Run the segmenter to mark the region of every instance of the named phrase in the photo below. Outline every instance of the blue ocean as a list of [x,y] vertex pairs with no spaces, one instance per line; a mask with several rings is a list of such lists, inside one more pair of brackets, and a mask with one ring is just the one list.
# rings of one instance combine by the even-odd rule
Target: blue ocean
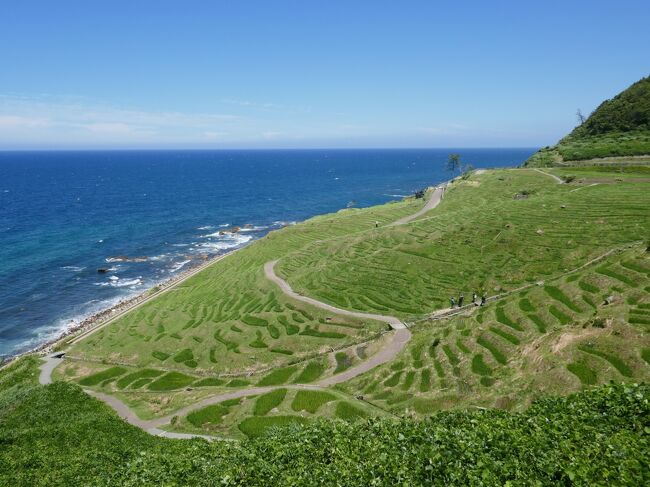
[[[0,357],[23,352],[56,337],[68,327],[93,314],[201,262],[203,256],[220,254],[247,244],[276,228],[348,206],[369,206],[401,198],[421,188],[450,178],[444,168],[449,152],[457,152],[476,168],[514,166],[523,162],[535,149],[456,149],[414,150],[142,151],[0,152]],[[234,235],[221,230],[237,225],[243,229]]]

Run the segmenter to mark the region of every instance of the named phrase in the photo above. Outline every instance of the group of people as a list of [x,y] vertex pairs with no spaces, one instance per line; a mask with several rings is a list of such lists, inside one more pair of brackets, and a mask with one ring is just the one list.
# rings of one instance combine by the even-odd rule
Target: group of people
[[[486,303],[486,294],[482,293],[480,302],[481,303],[477,302],[478,296],[476,292],[473,292],[472,297],[472,303],[476,306],[484,306]],[[460,309],[463,305],[464,297],[463,293],[460,293],[458,299],[457,305]],[[450,299],[450,308],[454,308],[456,304],[456,299],[452,296]]]

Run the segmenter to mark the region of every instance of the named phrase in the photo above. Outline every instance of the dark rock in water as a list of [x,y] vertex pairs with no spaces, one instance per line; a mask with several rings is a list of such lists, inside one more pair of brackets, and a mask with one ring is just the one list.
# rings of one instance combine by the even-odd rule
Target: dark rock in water
[[101,274],[109,272],[109,269],[105,268],[98,268],[97,271],[99,273],[103,273]]
[[354,200],[352,200],[347,203],[346,207],[349,208],[353,207],[357,205],[357,202]]
[[242,227],[245,229],[252,229],[253,227],[253,225],[251,224],[246,224]]

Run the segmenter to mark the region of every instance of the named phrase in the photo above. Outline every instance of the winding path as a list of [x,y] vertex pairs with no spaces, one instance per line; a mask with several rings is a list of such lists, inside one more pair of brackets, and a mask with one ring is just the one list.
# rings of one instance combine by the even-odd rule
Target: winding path
[[[339,374],[325,378],[312,384],[302,384],[247,388],[212,396],[180,409],[169,415],[151,420],[140,419],[124,402],[114,396],[88,389],[83,389],[87,394],[102,401],[114,410],[125,421],[153,435],[178,439],[203,438],[208,440],[223,439],[206,435],[175,433],[162,430],[161,427],[170,423],[175,416],[184,416],[193,411],[227,400],[266,393],[279,387],[292,389],[317,390],[347,381],[393,359],[405,346],[411,338],[411,333],[402,321],[393,316],[365,313],[342,309],[303,295],[296,293],[287,282],[275,274],[274,267],[277,260],[264,264],[265,276],[280,287],[283,293],[290,297],[336,314],[386,322],[392,329],[390,341],[371,357]],[[439,205],[446,187],[440,185],[434,191],[428,201],[420,210],[413,214],[395,221],[387,226],[405,225]],[[45,356],[45,361],[41,368],[39,382],[44,385],[52,383],[52,372],[63,360],[64,353],[59,352]],[[109,323],[108,322],[81,335],[86,336]]]

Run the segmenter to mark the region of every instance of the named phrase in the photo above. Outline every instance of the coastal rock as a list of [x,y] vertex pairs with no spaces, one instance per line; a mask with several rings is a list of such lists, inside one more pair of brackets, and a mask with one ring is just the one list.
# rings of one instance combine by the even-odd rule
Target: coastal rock
[[253,225],[251,224],[246,224],[242,227],[245,229],[252,229],[253,227]]
[[97,272],[102,274],[105,273],[109,272],[109,269],[107,268],[99,268],[98,267]]
[[230,232],[234,234],[234,233],[238,233],[241,229],[239,226],[235,226],[230,229]]
[[543,236],[544,232],[542,229],[538,229],[536,232],[536,234],[541,236],[542,234]]

